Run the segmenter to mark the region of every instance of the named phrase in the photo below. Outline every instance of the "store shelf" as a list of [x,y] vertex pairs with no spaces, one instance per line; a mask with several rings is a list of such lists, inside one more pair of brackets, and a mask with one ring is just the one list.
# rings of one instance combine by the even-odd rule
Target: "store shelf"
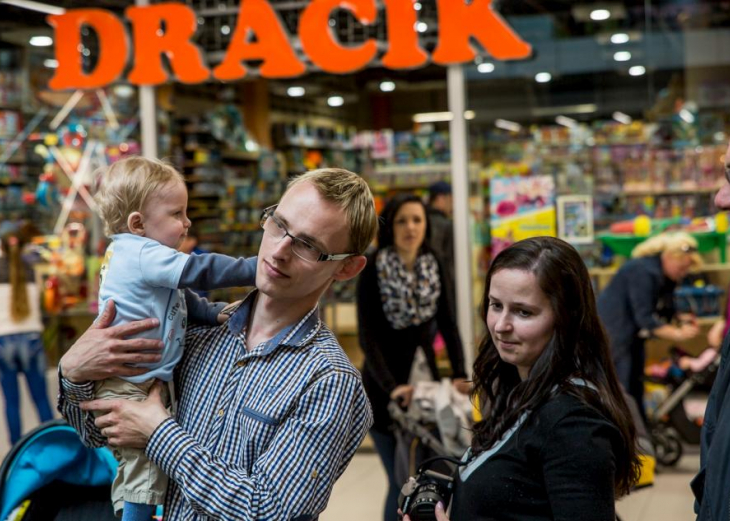
[[433,164],[421,164],[399,165],[395,165],[379,166],[375,168],[375,173],[378,175],[402,175],[425,174],[432,174],[437,173],[450,175],[451,173],[452,167],[450,163],[437,163]]
[[685,194],[708,194],[717,192],[721,187],[721,185],[711,187],[679,188],[673,189],[651,190],[624,190],[613,194],[615,195],[625,197],[648,196],[676,195]]

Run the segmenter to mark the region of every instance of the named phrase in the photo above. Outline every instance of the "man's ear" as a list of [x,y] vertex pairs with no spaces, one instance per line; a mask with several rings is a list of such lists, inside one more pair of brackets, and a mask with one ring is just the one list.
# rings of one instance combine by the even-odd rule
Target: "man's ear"
[[127,228],[130,233],[140,236],[144,236],[145,231],[144,228],[144,218],[141,212],[136,211],[132,213],[128,216],[127,223]]
[[364,268],[367,262],[367,258],[362,255],[347,257],[340,268],[333,276],[334,280],[343,281],[351,279],[358,275]]

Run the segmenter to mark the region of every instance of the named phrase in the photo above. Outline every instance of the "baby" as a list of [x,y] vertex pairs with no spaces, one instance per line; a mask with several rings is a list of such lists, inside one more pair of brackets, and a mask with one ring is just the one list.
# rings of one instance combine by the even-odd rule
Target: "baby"
[[[106,233],[112,240],[106,252],[100,275],[99,309],[103,310],[110,299],[117,305],[114,325],[151,317],[159,318],[159,327],[138,336],[164,340],[161,362],[149,365],[149,372],[139,376],[106,379],[95,384],[95,397],[101,399],[121,398],[144,401],[156,379],[164,382],[163,399],[169,401],[168,383],[172,379],[174,367],[181,358],[189,311],[191,319],[212,325],[224,322],[226,317],[220,313],[226,303],[211,304],[186,288],[205,290],[225,287],[254,285],[255,280],[256,258],[236,259],[217,254],[188,255],[177,250],[186,236],[191,223],[186,214],[188,195],[182,175],[164,162],[132,156],[116,162],[103,172],[99,191],[96,196]],[[157,504],[162,504],[168,479],[158,467],[148,460],[141,449],[117,448],[112,451],[120,464],[112,488],[112,497],[115,512],[122,510],[122,521],[151,520]]]

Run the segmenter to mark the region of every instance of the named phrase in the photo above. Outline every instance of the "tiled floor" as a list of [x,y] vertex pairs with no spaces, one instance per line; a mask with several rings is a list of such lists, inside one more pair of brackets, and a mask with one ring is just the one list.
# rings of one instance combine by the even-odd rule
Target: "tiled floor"
[[[687,455],[682,458],[677,467],[657,474],[654,487],[638,491],[623,499],[618,504],[618,512],[623,521],[686,521],[694,519],[692,494],[689,488],[689,482],[696,472],[699,464],[699,459],[696,448],[689,448]],[[378,521],[381,517],[382,502],[385,491],[385,476],[377,456],[372,453],[358,454],[336,485],[328,508],[320,518],[321,521]],[[28,394],[23,392],[23,424],[27,430],[37,426],[37,418]],[[9,446],[4,414],[0,420],[0,455],[7,453]],[[51,400],[55,405],[56,381],[56,371],[50,371],[48,377]]]

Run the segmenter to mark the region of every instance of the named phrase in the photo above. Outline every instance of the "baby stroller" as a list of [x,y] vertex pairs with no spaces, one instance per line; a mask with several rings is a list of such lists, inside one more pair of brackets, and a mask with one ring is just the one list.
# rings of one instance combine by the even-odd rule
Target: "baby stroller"
[[720,363],[720,357],[714,349],[708,349],[694,359],[675,347],[671,349],[672,358],[670,362],[648,367],[648,381],[663,385],[668,391],[668,395],[657,403],[652,410],[647,411],[650,433],[656,452],[657,461],[665,466],[674,466],[683,454],[683,443],[694,445],[700,444],[701,418],[690,420],[685,405],[685,397],[698,388],[710,389]]
[[20,439],[6,456],[0,468],[0,521],[115,521],[110,495],[110,487],[115,475],[117,464],[108,448],[91,449],[84,446],[75,430],[61,420],[53,420],[43,424]]
[[[396,451],[395,474],[398,482],[403,483],[411,476],[415,475],[420,464],[427,459],[437,456],[461,457],[471,441],[472,406],[467,396],[462,395],[455,391],[449,379],[444,379],[440,382],[421,381],[416,383],[412,401],[406,411],[396,402],[389,403],[389,412],[395,423]],[[445,461],[432,466],[433,470],[447,474],[451,473],[453,467]]]

